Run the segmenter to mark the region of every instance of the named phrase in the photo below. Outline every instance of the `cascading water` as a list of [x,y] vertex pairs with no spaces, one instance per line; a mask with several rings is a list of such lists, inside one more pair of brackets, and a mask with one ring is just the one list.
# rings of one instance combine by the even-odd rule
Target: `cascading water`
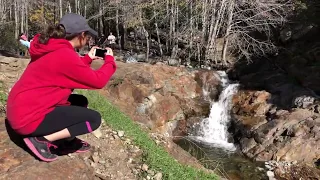
[[204,119],[199,123],[195,124],[190,130],[189,138],[181,139],[178,143],[181,147],[198,159],[203,161],[209,169],[216,170],[217,168],[226,172],[218,175],[224,176],[228,179],[232,180],[233,178],[238,179],[254,180],[261,179],[267,179],[266,174],[264,171],[257,170],[257,168],[261,169],[265,163],[253,162],[240,155],[236,150],[236,146],[232,143],[228,142],[228,128],[231,118],[231,104],[233,96],[238,90],[239,85],[229,81],[226,73],[222,71],[216,73],[221,82],[222,91],[217,99],[214,85],[207,82],[213,82],[217,79],[211,76],[204,76],[201,78],[208,78],[203,80],[208,83],[203,84],[203,95],[208,96],[204,98],[211,103],[211,107],[209,117]]
[[[223,70],[218,72],[221,81],[223,90],[221,93],[217,102],[211,102],[211,108],[209,117],[202,120],[199,125],[198,131],[195,136],[191,138],[213,146],[225,149],[229,151],[234,151],[236,149],[233,143],[228,143],[228,134],[227,129],[231,118],[230,114],[232,97],[236,93],[238,88],[238,84],[230,84],[227,75]],[[208,93],[205,89],[204,94]]]

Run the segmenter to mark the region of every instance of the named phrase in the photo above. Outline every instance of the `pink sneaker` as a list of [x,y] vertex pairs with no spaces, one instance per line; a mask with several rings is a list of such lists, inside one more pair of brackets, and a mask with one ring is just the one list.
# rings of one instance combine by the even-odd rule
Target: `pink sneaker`
[[70,141],[64,140],[59,146],[56,150],[59,154],[63,154],[74,153],[74,152],[79,153],[87,152],[89,151],[91,147],[88,143],[77,138],[74,138],[74,139]]
[[23,139],[28,148],[40,159],[43,161],[50,162],[55,160],[59,157],[57,155],[53,154],[52,155],[51,148],[57,149],[57,146],[53,144],[48,141],[41,141],[35,137],[29,137]]

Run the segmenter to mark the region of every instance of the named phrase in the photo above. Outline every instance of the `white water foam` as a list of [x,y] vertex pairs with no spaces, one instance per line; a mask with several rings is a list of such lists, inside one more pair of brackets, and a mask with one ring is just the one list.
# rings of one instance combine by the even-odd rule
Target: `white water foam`
[[198,136],[192,137],[191,138],[213,146],[225,149],[229,151],[235,151],[236,149],[233,143],[228,143],[228,134],[227,129],[231,118],[230,114],[232,97],[236,93],[238,88],[238,84],[229,84],[229,81],[225,72],[219,72],[219,74],[222,84],[223,90],[221,93],[217,102],[212,102],[211,107],[210,113],[209,117],[204,119],[200,122],[200,126],[198,132],[197,131]]

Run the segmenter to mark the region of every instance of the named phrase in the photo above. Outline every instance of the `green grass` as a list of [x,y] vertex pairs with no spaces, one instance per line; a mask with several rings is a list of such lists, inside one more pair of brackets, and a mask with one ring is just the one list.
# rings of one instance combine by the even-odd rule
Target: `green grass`
[[5,104],[7,99],[7,95],[4,91],[5,88],[3,83],[4,82],[0,81],[0,104],[4,105]]
[[171,156],[162,147],[157,145],[149,136],[147,132],[143,131],[138,124],[137,124],[115,107],[101,95],[95,91],[91,91],[79,90],[77,92],[86,96],[89,100],[89,107],[98,111],[101,113],[102,117],[110,127],[117,131],[121,130],[125,131],[126,135],[132,139],[135,145],[137,145],[143,150],[144,154],[143,160],[148,166],[154,170],[159,171],[163,173],[163,179],[174,180],[193,180],[197,179],[202,180],[209,179],[214,180],[219,178],[214,174],[209,174],[201,170],[186,166],[179,163]]
[[1,104],[5,104],[7,99],[7,95],[3,92],[0,91],[0,100]]

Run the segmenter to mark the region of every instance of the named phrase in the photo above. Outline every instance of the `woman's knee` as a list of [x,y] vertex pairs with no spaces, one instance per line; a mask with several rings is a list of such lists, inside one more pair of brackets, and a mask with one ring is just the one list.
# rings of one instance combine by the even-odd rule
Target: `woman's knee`
[[91,121],[90,125],[91,124],[92,131],[96,130],[97,129],[98,129],[101,124],[101,114],[99,112],[92,110],[92,116],[90,121]]

